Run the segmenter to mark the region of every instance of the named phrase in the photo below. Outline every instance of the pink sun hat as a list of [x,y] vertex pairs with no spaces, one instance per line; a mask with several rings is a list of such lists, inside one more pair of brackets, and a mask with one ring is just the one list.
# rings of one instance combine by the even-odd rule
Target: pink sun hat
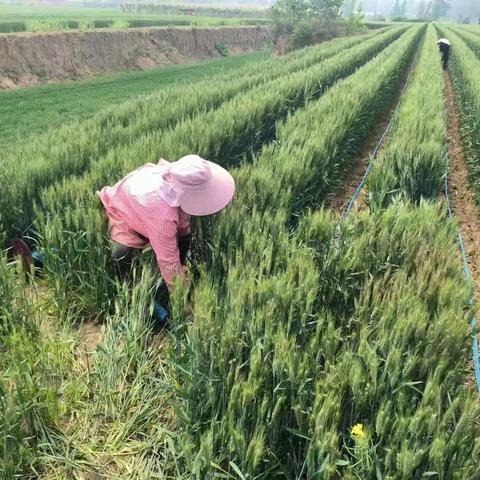
[[175,190],[179,196],[178,200],[180,207],[185,213],[196,216],[201,216],[213,214],[221,210],[229,204],[233,197],[235,190],[235,183],[231,174],[218,164],[202,159],[200,156],[191,154],[183,157],[176,161],[171,163],[169,169],[170,178]]

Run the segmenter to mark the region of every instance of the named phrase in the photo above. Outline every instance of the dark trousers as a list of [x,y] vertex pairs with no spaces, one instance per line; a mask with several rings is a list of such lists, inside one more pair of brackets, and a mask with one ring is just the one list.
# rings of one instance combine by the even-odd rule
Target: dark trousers
[[130,273],[132,266],[134,255],[137,249],[115,242],[114,245],[111,256],[113,269],[115,275],[118,279],[122,281],[126,281],[129,279]]
[[443,52],[442,55],[442,61],[443,69],[446,70],[447,70],[448,66],[449,54],[447,52]]
[[[112,259],[113,269],[117,278],[122,281],[128,281],[130,274],[134,257],[139,250],[135,248],[126,246],[117,242],[115,242],[111,257]],[[183,266],[184,265],[191,246],[191,235],[178,238],[178,244],[180,255],[180,260]]]
[[[115,241],[111,256],[115,276],[121,281],[125,282],[129,281],[134,257],[139,253],[140,249],[126,246]],[[191,246],[191,235],[178,238],[178,243],[180,255],[180,260],[183,266],[184,265]],[[168,288],[164,282],[155,294],[155,299],[159,304],[168,309],[170,300]]]

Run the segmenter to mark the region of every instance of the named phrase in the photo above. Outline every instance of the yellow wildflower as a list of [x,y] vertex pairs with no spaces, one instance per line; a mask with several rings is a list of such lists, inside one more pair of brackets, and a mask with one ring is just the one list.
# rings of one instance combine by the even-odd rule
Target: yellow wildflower
[[357,439],[365,439],[367,435],[362,424],[358,424],[354,425],[351,430],[351,434],[352,438]]

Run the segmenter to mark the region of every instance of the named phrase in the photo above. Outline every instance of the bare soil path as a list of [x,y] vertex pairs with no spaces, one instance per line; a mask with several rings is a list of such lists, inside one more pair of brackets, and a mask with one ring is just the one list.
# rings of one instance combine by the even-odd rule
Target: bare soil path
[[102,342],[104,334],[104,326],[100,324],[92,322],[84,322],[77,328],[75,333],[78,335],[80,341],[77,350],[80,357],[84,362],[88,363],[89,361],[88,357],[95,351],[98,345]]
[[[325,202],[326,207],[338,213],[343,213],[361,181],[370,162],[371,157],[385,132],[395,113],[410,73],[413,69],[417,59],[418,49],[400,81],[390,108],[381,116],[364,145],[360,152],[352,158],[351,167],[344,180],[343,185],[340,189],[328,196]],[[353,208],[358,211],[366,209],[365,196],[365,188],[362,189]]]
[[445,73],[445,87],[446,105],[448,117],[448,151],[450,159],[448,184],[450,201],[452,210],[458,220],[460,231],[464,240],[468,264],[472,277],[472,282],[476,300],[479,301],[478,288],[480,276],[480,223],[479,210],[475,202],[475,194],[469,182],[469,174],[461,139],[458,109],[455,102],[455,96],[451,79],[448,73]]
[[[448,152],[449,156],[448,183],[450,205],[453,213],[457,219],[460,232],[463,237],[468,266],[470,271],[473,294],[475,302],[479,302],[480,268],[480,222],[479,211],[475,201],[475,194],[469,182],[469,175],[464,153],[460,130],[459,115],[451,78],[448,72],[445,72],[445,100],[448,122]],[[466,384],[474,389],[476,382],[474,372],[473,359],[468,362],[471,375],[466,378]]]
[[[81,323],[72,325],[70,333],[76,344],[76,354],[79,360],[90,370],[91,357],[103,340],[105,335],[106,328],[106,324],[91,320],[85,319]],[[32,301],[38,304],[39,308],[48,301],[48,290],[45,285],[39,284],[27,285],[24,290],[26,296]],[[169,337],[166,331],[162,330],[151,334],[150,344],[152,348],[159,349],[168,343]],[[54,333],[57,327],[55,320],[47,315],[40,315],[39,326],[43,332],[50,335]]]
[[[89,357],[96,349],[103,339],[104,333],[104,325],[90,321],[86,321],[77,326],[72,326],[71,334],[78,337],[78,344],[76,348],[76,352],[79,358],[88,366],[89,364]],[[48,290],[44,285],[40,284],[25,287],[25,293],[28,298],[40,305],[48,299]],[[43,331],[52,333],[56,327],[55,320],[49,317],[49,314],[41,317],[42,320],[40,326]]]

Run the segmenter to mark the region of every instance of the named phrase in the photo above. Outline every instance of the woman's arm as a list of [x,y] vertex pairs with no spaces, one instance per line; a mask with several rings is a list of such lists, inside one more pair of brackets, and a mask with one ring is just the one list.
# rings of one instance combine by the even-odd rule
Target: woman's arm
[[150,243],[156,255],[157,263],[161,274],[164,279],[167,286],[170,290],[174,282],[174,278],[178,275],[182,276],[186,284],[187,280],[186,271],[181,262],[177,234],[178,227],[176,222],[172,220],[162,220],[158,225],[154,232],[151,233],[149,237]]

